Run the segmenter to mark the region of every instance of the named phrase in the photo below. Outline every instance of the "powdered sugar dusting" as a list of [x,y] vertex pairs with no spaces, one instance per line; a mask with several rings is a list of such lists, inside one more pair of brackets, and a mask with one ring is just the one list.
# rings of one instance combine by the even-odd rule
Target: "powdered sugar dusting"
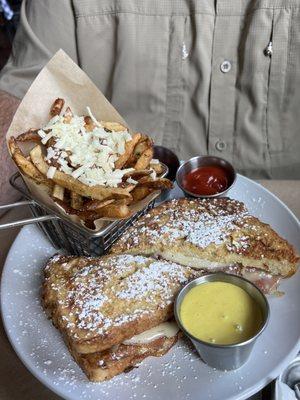
[[[186,199],[174,200],[168,203],[162,205],[158,212],[155,210],[149,213],[136,222],[132,228],[126,232],[119,242],[129,249],[133,246],[135,246],[146,239],[148,244],[166,244],[170,245],[179,240],[183,240],[192,244],[200,248],[204,248],[212,244],[217,245],[223,244],[230,236],[232,232],[240,230],[243,225],[249,216],[248,212],[242,203],[235,200],[227,199],[214,199],[190,200]],[[247,236],[242,235],[241,240],[229,241],[228,251],[236,251],[248,248]]]
[[[158,261],[141,256],[119,255],[108,258],[97,259],[89,258],[76,263],[71,260],[66,262],[56,258],[46,269],[47,274],[46,283],[56,301],[61,316],[60,323],[72,338],[90,338],[108,333],[112,327],[127,325],[137,320],[142,316],[156,313],[158,306],[163,309],[173,302],[175,294],[185,282],[196,274],[191,269],[165,261]],[[59,295],[66,287],[68,291],[63,295]],[[61,269],[61,265],[65,265],[64,270]]]
[[182,284],[186,282],[187,276],[183,269],[176,264],[156,261],[158,262],[152,262],[146,270],[139,271],[128,278],[127,282],[121,282],[119,293],[116,294],[118,298],[130,300],[131,299],[147,299],[147,302],[154,301],[154,297],[157,296],[157,292],[160,292],[164,298],[169,299],[168,304],[173,297],[173,289],[168,282],[170,278],[175,280]]

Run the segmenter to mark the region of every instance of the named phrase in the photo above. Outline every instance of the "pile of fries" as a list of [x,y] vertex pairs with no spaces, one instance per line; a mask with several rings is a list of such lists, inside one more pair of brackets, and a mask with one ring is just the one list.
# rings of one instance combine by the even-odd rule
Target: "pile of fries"
[[[153,141],[147,136],[140,133],[134,133],[130,135],[127,128],[116,122],[97,121],[88,108],[89,115],[82,117],[75,117],[68,106],[63,114],[64,100],[57,98],[50,109],[50,121],[46,127],[41,129],[30,129],[17,137],[10,137],[8,144],[13,159],[23,174],[30,178],[36,183],[47,187],[49,194],[68,214],[76,215],[89,227],[93,229],[95,220],[101,218],[121,219],[130,217],[132,213],[130,206],[142,200],[154,191],[172,188],[172,182],[167,179],[160,177],[164,170],[164,166],[157,160],[153,160]],[[126,138],[121,151],[114,154],[114,160],[111,164],[113,172],[118,174],[120,180],[116,185],[102,184],[86,184],[75,175],[83,166],[72,164],[72,152],[67,148],[59,150],[67,156],[64,169],[57,159],[49,157],[49,150],[51,146],[57,151],[59,139],[51,132],[51,121],[55,121],[59,118],[65,124],[71,124],[74,118],[81,118],[84,124],[81,135],[91,135],[97,127],[105,130],[108,136],[122,133]],[[23,142],[31,142],[32,148],[26,156],[18,144]],[[101,153],[101,147],[98,142],[99,151]]]

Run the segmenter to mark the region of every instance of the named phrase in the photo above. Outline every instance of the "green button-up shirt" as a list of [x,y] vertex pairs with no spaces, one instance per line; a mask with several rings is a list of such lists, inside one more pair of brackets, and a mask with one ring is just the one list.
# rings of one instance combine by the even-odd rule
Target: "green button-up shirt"
[[0,88],[21,98],[40,69],[59,48],[63,48],[83,69],[113,104],[133,129],[149,133],[157,143],[172,148],[182,159],[201,154],[210,154],[220,156],[232,162],[240,172],[256,178],[300,178],[300,0],[108,0],[23,0],[21,22],[14,42],[12,55],[1,74]]

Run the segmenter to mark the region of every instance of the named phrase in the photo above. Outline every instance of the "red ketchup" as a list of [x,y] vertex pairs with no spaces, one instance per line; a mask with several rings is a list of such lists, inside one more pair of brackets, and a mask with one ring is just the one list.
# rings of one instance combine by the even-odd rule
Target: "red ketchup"
[[188,173],[183,179],[182,183],[184,188],[188,191],[195,194],[200,195],[213,195],[222,192],[228,188],[228,180],[227,175],[223,168],[216,166],[204,166],[193,170]]

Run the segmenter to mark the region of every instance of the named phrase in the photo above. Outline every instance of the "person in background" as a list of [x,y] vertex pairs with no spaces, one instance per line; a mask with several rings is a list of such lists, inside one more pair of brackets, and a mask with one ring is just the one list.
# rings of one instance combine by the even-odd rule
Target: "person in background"
[[24,0],[22,4],[20,22],[13,44],[12,53],[0,76],[1,202],[12,200],[13,196],[8,184],[8,178],[13,169],[5,145],[5,133],[20,101],[39,72],[60,47],[85,71],[112,103],[133,129],[151,134],[156,143],[172,148],[182,160],[200,154],[209,154],[222,157],[234,164],[238,171],[252,178],[269,178],[300,179],[300,0],[294,0],[103,0]]

